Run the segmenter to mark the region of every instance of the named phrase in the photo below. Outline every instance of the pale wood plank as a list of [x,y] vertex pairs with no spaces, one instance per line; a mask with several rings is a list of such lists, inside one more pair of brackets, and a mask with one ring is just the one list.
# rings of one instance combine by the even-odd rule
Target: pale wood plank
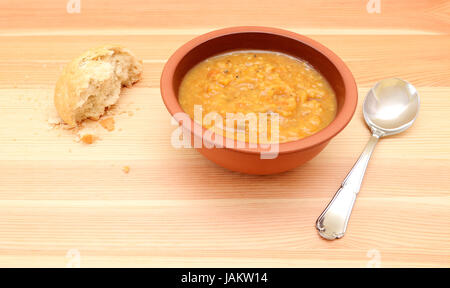
[[[150,35],[148,36],[79,36],[74,37],[56,36],[24,37],[0,37],[5,41],[2,48],[4,53],[0,54],[0,87],[32,87],[53,86],[62,68],[68,61],[84,51],[89,47],[93,47],[108,43],[118,43],[128,47],[145,62],[144,80],[139,85],[158,87],[160,75],[165,62],[178,47],[197,35]],[[423,35],[405,36],[383,35],[362,36],[352,35],[309,35],[314,39],[324,44],[340,56],[347,64],[352,71],[360,87],[371,87],[375,82],[387,77],[400,77],[408,80],[415,85],[426,86],[450,86],[450,58],[448,54],[450,47],[450,35]]]
[[[2,238],[1,258],[12,254],[21,256],[31,262],[33,258],[41,257],[45,260],[47,256],[60,260],[49,265],[62,264],[66,251],[74,248],[87,257],[84,266],[101,265],[97,257],[113,257],[118,265],[126,265],[131,257],[140,256],[143,265],[152,263],[154,257],[167,259],[157,264],[171,266],[185,262],[194,264],[207,263],[214,265],[220,263],[244,266],[271,264],[278,266],[307,266],[306,259],[313,262],[308,265],[364,266],[368,261],[366,254],[369,249],[376,249],[381,253],[383,266],[398,266],[413,260],[407,265],[431,265],[421,259],[433,260],[434,265],[445,265],[450,257],[449,234],[440,228],[449,226],[449,218],[441,217],[447,210],[446,197],[415,198],[411,196],[408,200],[392,198],[373,199],[361,197],[354,212],[349,232],[352,236],[333,242],[321,240],[314,230],[314,217],[323,207],[322,200],[307,199],[289,200],[240,200],[143,201],[139,200],[125,201],[47,201],[37,200],[0,201],[0,224],[5,237]],[[29,251],[33,247],[40,247],[31,256]],[[365,219],[371,219],[369,226]],[[413,210],[415,218],[410,217]],[[381,212],[378,207],[385,207]],[[434,215],[429,215],[431,209]]]
[[[171,266],[183,265],[200,266],[205,262],[212,265],[263,266],[365,266],[368,260],[366,254],[369,249],[379,249],[384,266],[445,266],[449,255],[449,217],[448,176],[450,161],[448,136],[450,129],[435,116],[446,113],[448,88],[421,88],[422,112],[416,124],[406,134],[382,141],[377,149],[353,215],[349,236],[335,243],[320,241],[312,224],[358,155],[369,135],[359,116],[317,158],[300,168],[284,174],[266,177],[247,176],[227,171],[214,165],[192,150],[174,150],[169,144],[171,125],[156,88],[133,88],[127,90],[118,107],[141,107],[132,117],[125,116],[118,121],[125,130],[105,134],[104,139],[93,146],[84,146],[74,142],[71,132],[46,129],[44,109],[35,109],[46,102],[52,90],[18,89],[3,89],[5,107],[1,129],[9,134],[2,134],[0,204],[3,253],[0,258],[11,265],[46,266],[64,265],[66,250],[74,247],[82,251],[84,267],[108,265],[102,259],[115,258],[115,266],[148,266],[157,261],[158,265]],[[17,91],[32,93],[40,91],[41,99],[19,100]],[[31,120],[20,119],[19,110],[30,112]],[[132,171],[126,175],[121,170],[122,165],[130,165]],[[160,124],[153,129],[143,123],[156,122]],[[40,247],[37,253],[29,254],[30,247]],[[23,123],[9,130],[8,123]],[[360,89],[361,100],[368,89]],[[31,124],[36,134],[27,133]],[[138,253],[140,261],[132,262]],[[12,250],[18,258],[10,256]],[[430,129],[434,125],[440,129]]]
[[[324,4],[320,1],[226,1],[153,1],[133,0],[125,2],[82,1],[82,14],[67,15],[64,1],[28,0],[24,1],[1,1],[0,6],[0,204],[0,267],[65,267],[70,259],[65,256],[70,248],[81,251],[81,267],[180,267],[228,266],[247,267],[365,267],[370,259],[366,252],[375,248],[380,254],[382,267],[448,267],[450,256],[450,201],[449,186],[450,157],[449,94],[450,3],[446,1],[382,1],[382,14],[368,14],[365,9],[366,1],[335,1]],[[343,58],[353,72],[358,83],[360,100],[354,119],[318,157],[303,166],[286,173],[263,177],[243,175],[225,170],[208,161],[192,149],[175,149],[170,146],[170,135],[174,127],[159,95],[159,78],[164,63],[176,48],[195,36],[216,28],[248,24],[283,27],[311,37],[326,45]],[[116,116],[116,130],[110,133],[100,130],[101,140],[89,147],[75,142],[73,132],[59,129],[48,129],[47,120],[54,84],[64,64],[87,48],[105,43],[119,43],[131,48],[145,63],[144,79],[133,88],[125,90],[116,111],[126,112]],[[418,88],[421,98],[421,110],[415,125],[403,134],[380,141],[367,170],[367,175],[353,213],[347,236],[336,242],[323,241],[315,231],[314,222],[358,156],[369,135],[361,115],[362,101],[370,86],[380,79],[392,76],[401,77],[412,82]],[[121,172],[124,165],[132,167],[129,175]]]
[[432,31],[443,33],[448,33],[450,28],[450,4],[444,0],[420,1],[382,1],[381,14],[369,14],[366,9],[367,1],[344,0],[323,2],[319,1],[297,0],[276,1],[266,0],[250,0],[246,1],[234,0],[222,2],[203,0],[192,1],[172,0],[168,1],[144,0],[117,1],[113,3],[106,0],[82,1],[81,14],[68,14],[66,10],[67,1],[51,0],[32,0],[14,1],[1,1],[0,8],[0,29],[6,31],[27,31],[39,29],[43,31],[58,29],[90,29],[94,27],[98,29],[126,27],[128,29],[148,27],[181,29],[190,28],[213,28],[229,26],[252,25],[287,27],[317,28],[384,29],[398,29],[408,31],[412,30],[420,33]]

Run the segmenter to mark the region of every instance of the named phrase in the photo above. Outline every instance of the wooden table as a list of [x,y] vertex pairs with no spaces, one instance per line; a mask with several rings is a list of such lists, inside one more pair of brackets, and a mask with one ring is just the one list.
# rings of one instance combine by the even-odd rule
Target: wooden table
[[[0,266],[152,266],[193,266],[284,267],[322,266],[386,267],[405,266],[437,267],[450,265],[450,55],[450,1],[381,1],[381,13],[369,13],[366,7],[367,1],[299,1],[232,0],[226,1],[129,1],[81,0],[81,13],[67,13],[65,0],[3,1],[0,7]],[[356,78],[360,99],[355,116],[347,128],[316,158],[302,167],[283,174],[264,177],[242,175],[225,170],[208,161],[193,149],[175,149],[170,144],[170,135],[174,129],[160,96],[159,79],[163,65],[176,48],[195,36],[217,28],[240,25],[276,26],[307,35],[332,49],[346,62]],[[122,114],[116,117],[116,129],[112,132],[103,131],[100,140],[92,145],[75,143],[72,131],[48,128],[47,117],[55,82],[64,64],[88,48],[110,42],[126,45],[145,62],[144,80],[124,92],[119,104]],[[404,78],[417,87],[421,97],[421,111],[416,123],[406,133],[381,140],[371,161],[345,238],[331,242],[320,239],[313,224],[359,155],[370,135],[362,119],[361,103],[368,89],[378,80],[392,76]],[[123,165],[131,167],[128,175],[122,171]],[[75,5],[68,11],[77,12]]]

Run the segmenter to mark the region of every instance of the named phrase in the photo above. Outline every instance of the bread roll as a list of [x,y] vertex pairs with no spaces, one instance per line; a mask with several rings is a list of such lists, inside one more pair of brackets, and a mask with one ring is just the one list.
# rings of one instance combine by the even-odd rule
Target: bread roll
[[117,102],[120,92],[122,86],[129,86],[141,79],[143,64],[129,50],[119,46],[113,45],[107,45],[101,47],[89,50],[69,63],[64,69],[56,84],[54,98],[54,103],[59,115],[63,121],[72,126],[76,125],[87,118],[92,118],[97,119],[104,113],[106,108]]

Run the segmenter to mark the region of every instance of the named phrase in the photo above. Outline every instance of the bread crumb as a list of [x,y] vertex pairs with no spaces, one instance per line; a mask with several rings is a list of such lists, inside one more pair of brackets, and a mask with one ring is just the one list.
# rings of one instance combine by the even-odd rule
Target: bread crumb
[[113,131],[115,128],[115,122],[113,117],[109,117],[111,118],[102,119],[104,120],[99,121],[100,125],[105,129],[109,131]]
[[129,173],[130,169],[130,167],[128,166],[124,166],[122,169],[123,172],[127,174]]
[[80,141],[86,144],[90,144],[94,143],[97,139],[98,138],[92,129],[88,128],[86,128],[78,132],[77,142],[81,142]]
[[86,134],[84,135],[79,139],[84,143],[87,144],[92,144],[95,140],[95,136],[91,134]]

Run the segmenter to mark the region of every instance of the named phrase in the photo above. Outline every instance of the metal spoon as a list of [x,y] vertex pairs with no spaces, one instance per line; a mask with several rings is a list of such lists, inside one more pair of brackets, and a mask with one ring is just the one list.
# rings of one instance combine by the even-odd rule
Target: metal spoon
[[316,221],[316,227],[323,238],[330,240],[337,239],[343,237],[346,230],[349,218],[358,192],[359,192],[368,162],[379,138],[399,133],[404,131],[412,125],[416,118],[418,113],[420,104],[418,94],[415,88],[409,83],[397,78],[392,78],[380,81],[370,90],[366,96],[363,106],[363,112],[365,120],[372,133],[371,138],[357,161],[343,182],[332,200]]

